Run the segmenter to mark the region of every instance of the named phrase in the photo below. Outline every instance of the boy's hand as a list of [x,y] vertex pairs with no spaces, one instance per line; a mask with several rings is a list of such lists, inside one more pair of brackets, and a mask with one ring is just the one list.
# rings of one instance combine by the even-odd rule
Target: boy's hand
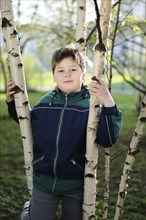
[[95,96],[99,98],[98,99],[102,102],[105,107],[111,107],[115,106],[114,100],[113,99],[107,87],[104,82],[104,80],[100,77],[96,77],[98,76],[94,77],[92,82],[91,83],[89,87],[89,90],[90,94]]
[[9,79],[7,83],[7,93],[6,98],[7,102],[9,102],[13,101],[15,92],[15,84],[13,80],[11,79]]

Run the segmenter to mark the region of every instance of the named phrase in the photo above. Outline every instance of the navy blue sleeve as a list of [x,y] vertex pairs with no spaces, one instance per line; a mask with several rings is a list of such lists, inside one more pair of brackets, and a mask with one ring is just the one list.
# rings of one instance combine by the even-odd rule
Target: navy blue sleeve
[[120,132],[122,125],[122,115],[121,111],[118,110],[116,106],[112,107],[104,107],[102,108],[100,117],[97,131],[97,135],[96,142],[100,145],[104,147],[109,147],[113,146],[116,142],[120,134]]
[[19,123],[18,120],[17,114],[15,106],[15,104],[14,100],[10,102],[5,102],[7,103],[9,115],[18,123]]

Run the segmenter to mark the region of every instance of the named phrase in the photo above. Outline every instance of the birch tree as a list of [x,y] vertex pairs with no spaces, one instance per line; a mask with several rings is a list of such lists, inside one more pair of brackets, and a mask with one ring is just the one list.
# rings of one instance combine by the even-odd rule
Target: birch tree
[[22,142],[23,142],[25,168],[27,179],[28,188],[31,195],[32,185],[32,156],[33,158],[32,151],[32,135],[30,121],[30,107],[29,103],[26,89],[24,72],[24,68],[21,56],[19,42],[18,34],[14,23],[13,12],[12,4],[11,0],[1,0],[1,11],[2,25],[2,29],[8,55],[8,60],[11,74],[11,78],[12,78],[16,85],[15,88],[15,92],[14,99],[17,113],[20,126]]
[[108,211],[109,191],[109,184],[110,178],[109,180],[110,174],[110,153],[108,148],[106,148],[105,151],[105,157],[104,155],[105,159],[105,177],[104,192],[104,199],[103,203],[102,216],[102,220],[107,220]]
[[136,154],[139,152],[138,144],[141,136],[143,132],[144,127],[146,120],[146,94],[143,99],[140,112],[137,124],[133,135],[127,155],[124,165],[123,169],[123,173],[121,177],[121,182],[120,182],[118,195],[116,209],[114,220],[120,220],[122,219],[124,203],[126,196],[127,192],[129,175],[132,168],[133,164],[134,163]]
[[77,0],[77,18],[76,35],[76,48],[77,48],[82,51],[84,52],[84,56],[85,55],[85,51],[86,35],[86,0]]
[[[85,174],[84,183],[84,192],[83,213],[83,219],[86,220],[96,219],[95,213],[96,191],[96,172],[98,157],[98,148],[95,142],[96,136],[97,122],[98,124],[100,113],[100,101],[92,95],[90,101],[90,106],[88,122],[87,129],[87,139],[86,160]],[[94,50],[94,61],[93,76],[97,76],[97,75],[101,77],[103,75],[104,69],[105,48],[108,32],[111,8],[111,0],[107,1],[105,0],[101,1],[100,15],[99,13],[97,4],[96,0],[94,0],[96,13],[97,13],[96,26],[97,24],[97,39]]]
[[[102,213],[102,220],[106,220],[108,216],[109,197],[109,191],[110,175],[110,152],[109,148],[106,148],[105,151],[105,178],[104,195],[104,199]],[[113,59],[114,47],[116,36],[117,29],[119,22],[119,15],[120,11],[121,1],[120,1],[115,4],[117,5],[118,3],[117,18],[114,30],[114,32],[112,40],[112,44],[111,51],[110,60],[112,61]],[[111,93],[112,77],[112,69],[113,65],[111,61],[110,63],[109,84],[109,90]]]

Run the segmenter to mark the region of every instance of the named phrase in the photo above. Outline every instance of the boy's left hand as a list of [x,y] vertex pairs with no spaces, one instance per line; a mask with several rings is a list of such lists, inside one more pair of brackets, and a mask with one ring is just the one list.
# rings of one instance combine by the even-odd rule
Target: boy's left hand
[[105,107],[111,107],[115,106],[115,103],[106,85],[104,81],[101,77],[96,76],[95,80],[91,82],[90,87],[89,85],[89,90],[90,94],[95,96],[102,102]]

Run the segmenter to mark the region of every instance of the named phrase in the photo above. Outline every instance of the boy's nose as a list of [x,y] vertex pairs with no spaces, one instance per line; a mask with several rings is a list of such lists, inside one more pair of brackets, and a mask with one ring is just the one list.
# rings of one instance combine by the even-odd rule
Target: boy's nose
[[70,77],[71,73],[70,69],[69,71],[68,69],[65,73],[65,77]]

